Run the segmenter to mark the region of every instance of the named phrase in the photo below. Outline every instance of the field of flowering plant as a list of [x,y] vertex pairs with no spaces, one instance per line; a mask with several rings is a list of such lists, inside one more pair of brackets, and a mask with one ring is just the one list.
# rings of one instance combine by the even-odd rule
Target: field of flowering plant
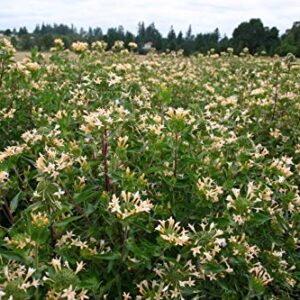
[[150,53],[143,58],[133,53],[136,45],[131,43],[128,50],[118,41],[111,51],[105,51],[105,42],[96,42],[91,47],[81,42],[73,44],[71,50],[65,50],[61,40],[56,40],[49,59],[34,51],[29,58],[18,62],[14,60],[14,50],[9,41],[3,39],[0,43],[0,236],[0,299],[68,299],[300,299],[300,68],[292,55],[282,58],[250,56],[246,50],[238,56],[232,55],[232,49],[220,54],[196,55],[187,58],[180,53]]

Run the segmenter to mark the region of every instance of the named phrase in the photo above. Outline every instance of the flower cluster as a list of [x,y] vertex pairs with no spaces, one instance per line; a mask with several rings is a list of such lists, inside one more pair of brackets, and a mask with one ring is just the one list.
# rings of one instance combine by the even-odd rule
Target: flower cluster
[[144,200],[142,200],[140,195],[139,192],[134,193],[122,191],[121,194],[121,203],[119,198],[114,194],[113,193],[112,198],[108,205],[108,209],[109,209],[111,213],[116,213],[117,218],[125,219],[131,216],[144,212],[149,213],[153,207],[153,204],[148,199]]
[[[167,219],[167,222],[164,220],[160,220],[159,223],[160,223],[155,229],[155,230],[159,231],[162,239],[167,241],[176,245],[182,246],[189,242],[189,238],[188,231],[180,226],[180,223],[178,222],[175,223],[175,220],[171,217]],[[165,223],[168,223],[167,227]]]
[[76,53],[84,53],[88,48],[88,44],[84,42],[75,42],[71,45],[71,49]]

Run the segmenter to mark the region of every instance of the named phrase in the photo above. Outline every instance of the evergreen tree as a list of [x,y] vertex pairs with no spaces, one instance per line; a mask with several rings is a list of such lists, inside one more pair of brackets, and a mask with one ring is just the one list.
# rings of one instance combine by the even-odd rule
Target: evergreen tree
[[167,50],[168,48],[171,52],[172,51],[176,50],[176,34],[174,29],[172,25],[170,29],[170,30],[167,36]]

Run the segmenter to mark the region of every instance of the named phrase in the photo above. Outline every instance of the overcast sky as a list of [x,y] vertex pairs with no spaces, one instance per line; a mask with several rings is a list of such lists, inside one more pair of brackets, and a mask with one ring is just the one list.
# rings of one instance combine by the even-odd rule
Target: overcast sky
[[194,33],[203,32],[212,32],[217,26],[222,34],[231,35],[233,30],[238,24],[251,18],[261,18],[266,26],[277,26],[282,34],[295,21],[300,21],[300,0],[212,0],[208,1],[202,0],[0,0],[0,29],[24,26],[32,30],[36,24],[47,23],[56,23],[73,24],[78,27],[100,26],[105,32],[108,27],[115,27],[122,24],[126,29],[135,33],[137,29],[137,23],[144,20],[146,24],[155,22],[156,27],[165,35],[172,24],[177,32],[178,30],[186,31],[190,23]]

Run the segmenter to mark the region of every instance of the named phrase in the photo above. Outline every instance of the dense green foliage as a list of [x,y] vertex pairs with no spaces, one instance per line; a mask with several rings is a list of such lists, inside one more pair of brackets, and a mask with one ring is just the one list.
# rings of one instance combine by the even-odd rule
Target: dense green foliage
[[300,295],[300,126],[300,73],[293,54],[283,59],[251,56],[245,48],[241,56],[234,55],[231,49],[221,54],[183,56],[182,51],[163,54],[152,52],[142,58],[124,49],[122,42],[117,42],[110,51],[104,51],[105,42],[94,43],[91,50],[85,42],[71,45],[72,56],[57,39],[51,57],[46,60],[35,51],[23,62],[14,62],[14,49],[8,41],[0,41],[0,120],[1,124],[0,159],[0,193],[1,197],[0,232],[0,294],[2,299],[196,299],[299,299]]
[[260,19],[251,19],[250,21],[241,23],[233,32],[232,38],[222,37],[218,29],[210,33],[205,33],[193,34],[190,26],[185,35],[180,31],[177,35],[172,26],[166,38],[162,36],[153,23],[146,27],[143,22],[138,24],[138,31],[136,35],[126,30],[121,25],[117,28],[109,28],[104,35],[100,27],[96,28],[90,28],[86,32],[82,27],[78,32],[74,26],[60,25],[47,25],[37,26],[31,34],[24,26],[17,31],[9,29],[3,32],[6,35],[12,37],[12,44],[19,50],[29,50],[34,47],[44,51],[48,50],[52,47],[54,38],[62,38],[67,48],[75,41],[79,40],[87,42],[91,45],[94,41],[103,40],[108,43],[109,50],[113,46],[116,41],[120,40],[124,42],[126,47],[131,42],[136,42],[140,53],[146,53],[144,45],[150,42],[157,51],[176,50],[183,49],[186,56],[196,52],[206,53],[213,48],[217,52],[225,51],[229,47],[234,48],[237,54],[246,46],[251,54],[264,52],[269,55],[277,54],[284,55],[290,52],[297,56],[300,56],[300,22],[295,22],[292,28],[288,30],[280,38],[278,29],[275,27],[269,28],[264,26]]

